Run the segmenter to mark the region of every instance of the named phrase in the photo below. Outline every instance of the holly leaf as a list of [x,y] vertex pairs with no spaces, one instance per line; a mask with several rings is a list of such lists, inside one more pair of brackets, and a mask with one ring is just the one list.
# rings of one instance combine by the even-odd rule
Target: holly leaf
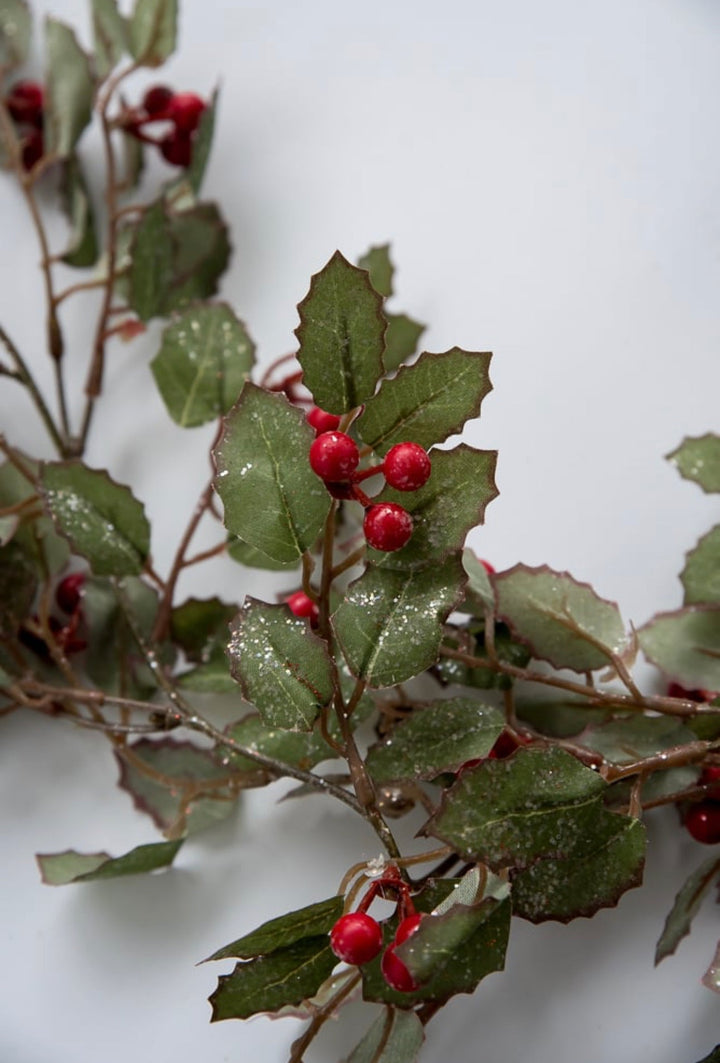
[[612,662],[613,655],[620,653],[625,642],[625,629],[617,605],[599,597],[590,585],[575,580],[569,573],[553,571],[546,566],[533,568],[520,564],[494,576],[498,616],[508,624],[516,636],[527,643],[535,657],[548,661],[557,668],[567,668],[579,672],[586,672],[606,666]]
[[231,635],[228,651],[233,676],[241,683],[245,698],[256,706],[262,717],[269,725],[290,730],[309,730],[322,707],[330,702],[334,691],[332,667],[325,642],[312,633],[307,621],[294,618],[286,605],[270,605],[248,597],[231,627]]
[[194,300],[205,300],[217,294],[220,278],[227,267],[231,252],[227,227],[216,203],[198,203],[186,209],[171,215],[169,223],[174,249],[172,274],[168,279],[168,288],[162,313],[167,314]]
[[88,56],[80,47],[72,29],[63,23],[49,17],[45,21],[46,70],[45,75],[44,133],[46,153],[64,157],[71,153],[84,129],[90,122],[94,91],[93,79]]
[[29,8],[25,0],[0,0],[0,68],[7,72],[24,63],[27,57],[32,33],[32,20]]
[[456,771],[468,760],[487,757],[505,725],[503,714],[496,708],[483,705],[474,700],[459,697],[426,703],[406,721],[397,726],[383,743],[372,747],[366,759],[366,765],[374,781],[379,784],[408,779],[431,779],[445,771]]
[[0,638],[12,638],[22,623],[29,615],[38,585],[38,578],[35,567],[18,544],[11,541],[8,545],[0,548]]
[[177,32],[177,0],[136,0],[129,25],[131,54],[139,65],[154,67],[160,66],[175,51]]
[[698,437],[686,437],[676,450],[667,455],[667,459],[675,464],[683,478],[694,481],[707,493],[720,493],[720,436],[710,433]]
[[149,552],[150,528],[142,505],[133,495],[130,488],[115,482],[106,471],[93,469],[76,462],[46,463],[40,465],[40,489],[47,508],[60,534],[67,538],[75,552],[86,558],[95,574],[113,576],[136,575],[142,571]]
[[91,0],[92,10],[92,24],[96,71],[101,78],[105,78],[118,63],[122,57],[129,49],[129,39],[127,22],[118,10],[117,0]]
[[426,448],[461,430],[467,419],[479,415],[481,401],[491,388],[488,372],[491,354],[452,349],[440,354],[423,353],[414,365],[402,367],[394,378],[384,380],[377,394],[367,399],[364,410],[355,423],[361,440],[383,456],[392,446],[400,442],[413,441]]
[[384,311],[387,324],[383,361],[386,372],[391,372],[397,369],[406,362],[416,353],[421,336],[426,330],[426,326],[416,321],[404,314],[391,314]]
[[213,652],[209,660],[183,673],[177,677],[179,685],[185,689],[200,693],[227,694],[236,694],[238,690],[237,684],[230,674],[228,662],[224,650]]
[[720,876],[720,857],[710,857],[690,874],[677,894],[672,907],[666,919],[664,927],[656,946],[655,961],[656,966],[665,958],[674,953],[680,941],[690,933],[691,925],[703,899],[712,883]]
[[361,269],[368,270],[370,277],[370,281],[375,291],[384,297],[390,297],[393,293],[392,285],[394,269],[390,256],[390,244],[371,246],[368,251],[358,259],[358,265]]
[[[412,937],[396,948],[396,954],[419,984],[425,984],[449,965],[455,963],[458,950],[467,943],[497,910],[503,902],[488,898],[476,904],[468,905],[457,903],[442,914],[432,914],[423,919]],[[504,965],[501,960],[501,965],[489,968],[487,972],[499,969]]]
[[425,1038],[422,1023],[415,1013],[397,1008],[392,1008],[380,1014],[347,1059],[347,1063],[415,1063]]
[[243,324],[225,304],[195,306],[187,310],[163,331],[160,350],[151,363],[152,372],[169,413],[175,422],[184,428],[204,424],[227,412],[236,400],[252,368],[255,348]]
[[468,577],[467,591],[475,596],[483,607],[493,610],[495,603],[494,592],[488,571],[472,549],[465,547],[462,553],[462,561],[463,567]]
[[313,545],[321,532],[332,502],[321,481],[310,468],[308,454],[314,435],[301,410],[293,406],[281,395],[269,393],[248,382],[226,419],[224,433],[214,453],[217,471],[215,485],[225,507],[225,526],[230,532],[276,561],[284,563],[297,562],[305,551]]
[[36,859],[40,869],[43,882],[48,885],[63,885],[72,883],[85,882],[155,871],[170,866],[183,843],[181,839],[173,841],[140,845],[122,856],[113,858],[105,852],[85,854],[72,850],[51,854],[37,854]]
[[263,923],[260,927],[218,950],[202,962],[207,962],[229,958],[250,959],[269,954],[307,939],[312,939],[324,934],[329,935],[336,921],[343,914],[343,896],[334,896],[319,902],[314,903]]
[[259,1012],[275,1012],[284,1007],[298,1004],[318,991],[337,963],[337,959],[330,949],[328,935],[305,938],[289,946],[238,964],[230,975],[220,976],[217,988],[209,999],[213,1009],[211,1022],[234,1018],[246,1018]]
[[[142,698],[149,697],[156,689],[156,681],[142,656],[117,597],[115,588],[108,578],[86,578],[83,590],[83,610],[88,642],[85,664],[88,675],[96,685],[107,692]],[[158,598],[156,591],[137,577],[127,577],[119,584],[125,599],[130,605],[135,623],[145,638],[149,640],[157,612]],[[172,666],[175,651],[166,643],[160,650],[159,656],[163,664]]]
[[382,313],[382,298],[375,290],[366,271],[352,265],[337,251],[321,271],[312,277],[309,293],[299,305],[300,325],[295,331],[300,345],[297,356],[303,370],[303,380],[311,392],[317,405],[331,413],[341,414],[354,409],[371,396],[383,371],[382,357],[384,348],[385,320]]
[[711,603],[720,604],[720,525],[717,525],[708,532],[686,556],[686,562],[680,578],[685,590],[684,605]]
[[699,687],[711,690],[720,689],[720,607],[708,605],[704,606],[691,606],[677,611],[658,614],[637,632],[638,641],[646,657],[667,675],[688,689]]
[[229,640],[229,624],[238,612],[238,606],[222,602],[217,596],[210,599],[188,599],[181,605],[173,609],[171,617],[171,636],[173,641],[182,648],[188,660],[199,663],[207,662],[218,648],[224,652]]
[[555,689],[544,691],[533,691],[532,696],[519,694],[516,700],[516,713],[519,719],[529,724],[541,734],[556,738],[567,738],[580,734],[586,727],[602,723],[607,720],[611,710],[591,707],[585,698],[569,693],[561,693]]
[[675,718],[664,716],[653,717],[633,715],[629,717],[609,720],[593,726],[583,735],[582,742],[583,746],[599,753],[608,761],[614,764],[628,764],[652,756],[661,751],[695,741],[695,734]]
[[131,262],[128,275],[128,297],[130,305],[143,322],[163,312],[167,295],[168,279],[172,275],[174,248],[169,221],[162,201],[157,201],[144,211],[135,229],[131,250]]
[[392,686],[424,671],[437,660],[442,633],[443,622],[457,601],[462,590],[463,574],[458,560],[452,557],[444,562],[427,568],[405,571],[369,566],[363,575],[351,584],[333,618],[333,626],[351,672],[372,687]]
[[[66,564],[70,553],[67,541],[56,533],[53,521],[40,510],[41,503],[38,498],[37,507],[27,506],[14,531],[12,540],[21,547],[27,559],[32,562],[39,575],[45,578],[48,572],[53,575],[62,570]],[[15,466],[8,462],[0,467],[0,508],[13,506],[25,501],[29,502],[36,494],[35,482],[26,478]],[[34,476],[37,472],[38,464],[22,454],[23,463]]]
[[86,182],[78,156],[73,153],[64,161],[62,179],[61,192],[65,209],[71,224],[71,235],[69,247],[62,256],[62,261],[67,265],[77,268],[86,268],[96,263],[99,252],[93,211]]
[[[289,731],[283,728],[268,726],[259,715],[252,713],[228,728],[228,736],[247,749],[269,756],[291,766],[309,770],[324,760],[336,759],[339,754],[326,743],[318,724],[309,732]],[[263,769],[251,759],[230,749],[227,754],[233,770],[241,772],[256,772]],[[330,734],[337,734],[338,728],[337,724],[330,727]],[[352,721],[354,725],[357,721],[355,712]]]
[[250,545],[236,536],[230,536],[228,543],[228,554],[234,560],[247,567],[264,569],[270,571],[282,571],[298,568],[299,558],[289,562],[279,562],[272,558],[256,547]]

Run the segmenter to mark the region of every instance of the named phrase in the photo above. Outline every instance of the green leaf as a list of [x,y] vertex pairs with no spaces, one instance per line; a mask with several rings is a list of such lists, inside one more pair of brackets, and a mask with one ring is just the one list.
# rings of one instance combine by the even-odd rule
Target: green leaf
[[25,554],[20,545],[11,541],[8,545],[0,548],[0,638],[12,638],[22,623],[28,616],[31,610],[38,584],[38,578],[35,567]]
[[[419,984],[425,984],[450,964],[455,964],[457,951],[467,943],[497,910],[501,903],[490,898],[473,905],[455,904],[443,914],[430,915],[425,918],[411,938],[396,949],[396,954]],[[490,969],[502,969],[502,965]]]
[[716,1045],[712,1052],[707,1056],[698,1062],[701,1063],[720,1063],[720,1044]]
[[499,710],[470,699],[459,698],[430,702],[414,712],[410,719],[396,727],[384,743],[371,748],[366,760],[367,767],[374,781],[379,784],[406,779],[431,779],[444,771],[456,771],[468,760],[487,757],[505,725],[504,716]]
[[180,840],[142,845],[115,859],[106,853],[82,854],[73,850],[52,854],[37,854],[36,858],[45,884],[56,885],[90,881],[149,872],[169,866],[184,842]]
[[655,955],[655,966],[665,958],[674,953],[680,941],[690,933],[691,925],[703,899],[714,879],[720,876],[720,858],[714,856],[706,860],[690,874],[677,894],[674,901],[673,906],[666,919],[662,933],[657,943]]
[[495,602],[493,589],[488,571],[472,549],[466,547],[462,553],[462,561],[463,567],[468,577],[467,591],[474,594],[484,608],[494,609]]
[[[268,726],[259,715],[252,713],[227,729],[229,736],[245,748],[274,758],[288,765],[308,770],[325,760],[337,758],[338,754],[326,742],[318,724],[309,732],[290,731],[280,728]],[[241,754],[229,750],[227,754],[229,763],[236,772],[256,772],[263,769],[255,762]],[[338,727],[336,723],[329,728],[331,734],[338,735]],[[358,722],[357,710],[352,719],[353,724]]]
[[590,917],[602,908],[613,907],[625,891],[641,884],[646,844],[645,828],[640,821],[597,808],[592,820],[580,828],[577,850],[569,859],[542,859],[513,878],[512,892],[514,913],[535,923],[548,920],[567,922],[579,916]]
[[285,948],[278,949],[270,954],[237,964],[232,974],[220,977],[216,991],[209,998],[213,1008],[211,1022],[232,1018],[246,1018],[259,1012],[275,1012],[285,1006],[298,1004],[316,993],[337,963],[337,959],[329,947],[327,933],[321,936],[306,938]]
[[689,689],[700,687],[712,690],[720,689],[720,608],[712,606],[691,606],[677,611],[658,614],[637,632],[638,641],[646,657],[670,677]]
[[[66,564],[70,554],[68,543],[56,533],[52,520],[40,510],[40,500],[36,509],[30,508],[22,517],[13,535],[13,541],[21,547],[27,559],[31,561],[40,575],[45,578],[46,574],[54,575],[62,570]],[[15,466],[8,462],[0,467],[0,508],[12,506],[20,502],[31,499],[36,493],[35,484],[20,473]],[[22,455],[23,461],[30,471],[37,473],[38,463]]]
[[32,20],[29,8],[25,0],[0,0],[0,68],[7,72],[20,65],[25,61],[28,53],[32,31]]
[[160,350],[151,363],[152,372],[169,413],[175,422],[184,428],[204,424],[227,412],[237,399],[253,365],[255,348],[243,324],[226,304],[198,305],[187,310],[163,331]]
[[424,1029],[416,1013],[395,1008],[381,1013],[348,1058],[346,1063],[412,1063],[416,1061],[424,1040]]
[[225,525],[228,530],[273,559],[282,563],[297,562],[305,551],[312,547],[322,530],[332,502],[321,481],[310,468],[308,454],[314,435],[301,410],[291,405],[282,395],[269,393],[247,382],[234,408],[227,415],[224,433],[214,453],[218,473],[215,485],[225,507]]
[[329,412],[340,414],[354,409],[370,397],[383,370],[385,320],[382,314],[382,298],[373,288],[367,272],[350,264],[338,251],[321,271],[312,277],[309,293],[298,307],[301,324],[295,331],[299,342],[298,358],[303,370],[304,382],[311,392],[317,405]]
[[686,556],[686,563],[680,578],[685,589],[684,604],[720,603],[720,525],[717,525],[708,532]]
[[[228,770],[218,763],[207,749],[201,749],[186,741],[180,742],[170,738],[159,740],[140,739],[131,745],[129,757],[124,757],[121,752],[115,751],[120,773],[118,786],[130,795],[136,809],[149,815],[159,829],[171,837],[196,833],[225,819],[235,807],[237,792],[227,785],[214,787],[209,794],[196,795],[199,786],[227,778]],[[171,781],[167,785],[157,778],[158,773]],[[147,766],[147,772],[143,771],[140,764]]]
[[228,544],[228,554],[234,560],[247,567],[264,569],[270,571],[282,571],[298,568],[299,558],[289,562],[280,562],[270,557],[257,547],[251,546],[236,536],[230,536]]
[[233,676],[241,683],[245,697],[256,706],[262,717],[269,725],[290,730],[309,730],[322,707],[330,702],[334,691],[332,667],[325,642],[313,634],[307,621],[294,618],[286,605],[270,605],[248,597],[232,626],[228,652]]
[[366,401],[364,410],[356,423],[360,438],[382,456],[395,444],[411,440],[427,448],[460,431],[467,419],[478,415],[482,400],[491,389],[488,371],[491,354],[468,352],[456,347],[441,354],[423,353],[414,365],[401,368],[393,379],[384,380],[376,395]]
[[577,849],[579,842],[596,821],[606,784],[600,776],[558,747],[520,749],[508,759],[488,760],[473,768],[463,771],[451,789],[444,794],[441,806],[422,830],[455,846],[465,857],[485,863],[495,870],[505,867],[525,867],[544,856],[570,857]]
[[233,694],[238,693],[238,685],[232,677],[229,670],[229,664],[224,651],[214,651],[208,661],[178,676],[178,682],[182,688],[200,693]]
[[393,686],[420,673],[437,661],[443,622],[459,598],[463,580],[462,570],[458,560],[452,557],[442,563],[417,571],[389,570],[372,566],[347,589],[346,596],[333,617],[333,626],[352,674],[374,687]]
[[217,88],[213,93],[201,119],[193,138],[191,163],[184,173],[184,178],[196,196],[199,192],[206,170],[212,145],[215,129],[219,92]]
[[118,11],[117,0],[92,0],[92,23],[96,71],[101,78],[106,77],[129,49],[128,27],[126,21]]
[[200,663],[207,662],[218,648],[224,651],[229,640],[229,624],[238,612],[238,606],[225,603],[216,597],[209,599],[200,600],[194,598],[186,600],[183,604],[173,609],[171,619],[171,636],[173,641],[182,648],[188,660]]
[[131,54],[140,65],[151,67],[160,66],[175,51],[177,32],[177,0],[136,0],[129,27]]
[[390,256],[390,244],[371,246],[368,251],[358,259],[358,265],[361,269],[368,270],[370,277],[370,281],[375,291],[384,297],[389,297],[394,293],[392,284],[394,269]]
[[593,727],[583,735],[582,745],[599,753],[609,762],[621,765],[635,762],[667,749],[686,744],[695,740],[695,734],[675,718],[666,716],[652,717],[634,715],[630,717],[610,720]]
[[158,201],[144,211],[134,233],[131,254],[131,263],[128,277],[129,291],[128,296],[131,307],[143,322],[162,313],[166,302],[169,279],[172,274],[174,248],[169,221],[162,201]]
[[70,154],[83,131],[90,121],[94,90],[92,74],[88,57],[80,47],[73,31],[65,24],[48,17],[45,23],[46,58],[44,124],[45,147],[48,154],[56,154],[62,157]]
[[194,300],[205,300],[217,294],[220,279],[228,264],[231,251],[227,227],[216,203],[199,203],[170,217],[170,229],[174,247],[172,274],[169,278],[163,313],[167,314]]
[[142,571],[150,547],[150,528],[141,503],[134,498],[130,488],[114,482],[106,471],[91,469],[79,463],[42,463],[40,470],[41,489],[48,510],[61,534],[67,538],[76,552],[87,559],[96,575],[136,575]]
[[62,257],[62,261],[67,265],[77,268],[85,268],[94,265],[97,260],[99,252],[93,211],[86,182],[79,159],[74,153],[64,161],[61,190],[64,206],[71,223],[71,234],[70,245]]
[[421,336],[426,330],[426,326],[416,321],[404,314],[390,314],[385,312],[387,327],[385,335],[385,349],[383,357],[383,361],[386,372],[394,371],[411,358],[416,353]]
[[720,493],[720,436],[710,433],[699,437],[686,437],[676,450],[667,455],[667,459],[674,463],[683,478],[694,481],[707,493]]
[[582,733],[586,727],[604,722],[608,718],[609,710],[590,706],[587,700],[578,695],[551,690],[541,691],[532,691],[532,696],[521,694],[516,698],[516,713],[519,719],[529,724],[543,735],[558,738],[567,738]]
[[553,571],[546,566],[533,568],[520,564],[494,576],[498,615],[507,622],[516,635],[529,645],[534,656],[548,661],[557,668],[568,668],[578,672],[585,672],[611,664],[612,655],[621,652],[625,641],[625,629],[617,605],[599,597],[588,584],[578,582],[569,573]]
[[[145,149],[143,143],[131,134],[121,131],[121,145],[123,164],[121,184],[122,191],[127,193],[137,188],[144,169],[145,161]],[[127,228],[120,230],[120,233],[127,232]],[[118,263],[121,257],[118,256]]]
[[343,896],[334,896],[319,902],[314,903],[263,923],[260,927],[215,952],[203,962],[207,962],[229,958],[252,959],[295,944],[308,938],[312,939],[324,934],[329,935],[335,923],[343,911]]
[[[156,682],[141,654],[119,603],[114,586],[109,579],[91,577],[84,583],[83,614],[86,624],[88,645],[85,662],[88,675],[96,685],[107,692],[142,698],[149,697],[156,689]],[[126,599],[130,603],[135,622],[146,639],[150,638],[158,607],[157,592],[137,577],[129,577],[120,581],[119,585]],[[167,645],[160,648],[160,658],[165,665],[172,665],[175,656],[171,647]]]

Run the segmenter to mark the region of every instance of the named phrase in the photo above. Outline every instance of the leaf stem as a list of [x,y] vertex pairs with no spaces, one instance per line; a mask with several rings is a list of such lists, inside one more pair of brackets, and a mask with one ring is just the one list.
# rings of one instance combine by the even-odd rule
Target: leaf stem
[[59,455],[65,457],[66,445],[28,366],[18,349],[2,326],[0,326],[0,340],[7,350],[17,369],[16,379],[27,389]]

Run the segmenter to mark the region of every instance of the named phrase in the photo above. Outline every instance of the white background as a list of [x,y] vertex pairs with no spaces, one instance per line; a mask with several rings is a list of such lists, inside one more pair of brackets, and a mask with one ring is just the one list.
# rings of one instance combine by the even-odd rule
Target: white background
[[[179,54],[160,78],[207,95],[221,81],[222,110],[204,194],[222,202],[236,250],[221,292],[248,324],[264,363],[292,349],[297,302],[336,247],[352,259],[373,243],[391,241],[397,267],[395,308],[429,323],[423,347],[493,350],[493,391],[468,439],[499,450],[499,496],[470,542],[497,566],[547,563],[591,582],[638,625],[657,610],[679,606],[682,555],[717,518],[717,501],[682,480],[662,457],[684,437],[717,428],[720,259],[719,188],[720,10],[709,0],[609,0],[599,3],[470,0],[262,3],[185,0]],[[219,970],[192,965],[220,945],[287,908],[290,884],[296,907],[333,893],[347,864],[376,852],[368,832],[322,798],[274,806],[279,789],[249,797],[237,817],[186,847],[171,874],[53,890],[40,885],[31,854],[71,847],[120,853],[157,835],[114,786],[114,767],[101,739],[50,721],[15,717],[2,722],[3,949],[5,973],[0,1001],[0,1058],[8,1063],[285,1061],[294,1025],[263,1020],[209,1026],[206,1000]],[[651,844],[645,889],[626,895],[618,909],[566,927],[514,925],[506,972],[486,980],[472,999],[457,998],[429,1028],[425,1060],[508,1063],[530,1058],[553,1061],[695,1063],[720,1040],[720,1001],[698,983],[720,931],[716,907],[708,903],[678,955],[652,970],[654,943],[678,885],[708,852],[684,836],[670,814],[649,817]],[[165,572],[189,509],[206,480],[209,430],[182,431],[168,422],[148,369],[159,331],[154,326],[146,338],[114,349],[88,460],[134,486],[153,520],[155,564]],[[38,252],[17,191],[1,180],[0,320],[28,356],[42,366],[41,287],[34,281]],[[272,596],[275,591],[227,562],[185,581],[183,592]],[[21,394],[8,383],[0,393],[1,424],[16,444],[50,455]],[[71,378],[81,384],[94,299],[65,304]],[[85,0],[35,4],[75,24],[88,41]],[[351,1047],[337,1029],[308,1058],[331,1063]],[[99,175],[99,147],[90,135],[85,156]],[[153,78],[141,76],[126,91],[134,99]],[[168,172],[153,166],[146,187]]]

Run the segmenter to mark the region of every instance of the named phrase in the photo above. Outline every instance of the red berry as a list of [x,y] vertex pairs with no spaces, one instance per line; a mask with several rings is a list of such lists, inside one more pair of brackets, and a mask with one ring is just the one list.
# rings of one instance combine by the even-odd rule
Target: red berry
[[480,558],[480,562],[488,574],[491,575],[495,574],[495,570],[494,566],[487,561]]
[[489,757],[493,759],[504,759],[508,757],[519,748],[519,743],[512,735],[505,731],[503,731],[498,738],[489,753]]
[[152,87],[146,91],[142,101],[142,108],[149,116],[156,117],[167,117],[168,108],[174,97],[174,93],[169,87],[162,85],[158,85]]
[[391,945],[384,952],[381,963],[381,969],[385,982],[392,988],[400,992],[411,992],[419,987],[405,965],[395,954],[395,945]]
[[404,442],[394,446],[388,451],[383,464],[383,471],[388,484],[395,489],[402,491],[413,491],[423,486],[427,481],[431,472],[430,458],[425,450],[417,444],[412,442]]
[[329,431],[318,435],[311,445],[309,455],[311,467],[315,473],[325,481],[333,483],[347,480],[357,467],[359,460],[359,454],[357,446],[352,438],[343,432]]
[[195,130],[206,107],[205,103],[200,97],[193,93],[179,93],[172,96],[167,109],[169,119],[174,122],[176,130],[189,133]]
[[192,142],[190,134],[176,130],[165,135],[159,144],[161,153],[166,160],[173,165],[185,168],[190,164],[192,153]]
[[377,921],[365,913],[355,912],[339,917],[330,934],[331,949],[338,958],[349,964],[360,965],[367,963],[378,955],[382,947],[382,931]]
[[399,550],[409,541],[413,530],[413,521],[409,513],[401,506],[394,503],[379,503],[368,508],[364,519],[363,528],[366,539],[369,545],[378,550],[388,552]]
[[715,844],[720,842],[720,803],[708,800],[692,805],[686,813],[684,822],[687,830],[694,839],[705,844]]
[[423,918],[423,913],[416,913],[407,917],[400,922],[394,937],[394,945],[400,945],[416,932]]
[[13,86],[5,101],[7,109],[15,122],[33,125],[41,123],[42,118],[44,95],[42,84],[31,81],[20,81]]
[[712,792],[717,792],[720,788],[720,766],[712,765],[704,768],[698,781],[698,785],[704,785],[712,788]]
[[74,614],[80,603],[83,591],[83,586],[86,578],[84,573],[77,572],[69,575],[63,578],[58,585],[55,592],[56,603],[60,609],[69,614]]
[[307,421],[315,430],[319,434],[337,429],[341,420],[339,416],[329,413],[314,405],[307,414]]
[[670,697],[702,703],[711,701],[716,697],[715,693],[704,689],[687,689],[675,682],[670,682],[667,692]]
[[23,168],[26,172],[30,172],[43,156],[44,152],[44,144],[43,135],[40,130],[33,129],[23,138],[21,154],[21,159]]
[[289,596],[285,601],[294,615],[301,618],[309,618],[312,626],[317,623],[319,615],[319,609],[316,603],[304,592],[300,590]]

